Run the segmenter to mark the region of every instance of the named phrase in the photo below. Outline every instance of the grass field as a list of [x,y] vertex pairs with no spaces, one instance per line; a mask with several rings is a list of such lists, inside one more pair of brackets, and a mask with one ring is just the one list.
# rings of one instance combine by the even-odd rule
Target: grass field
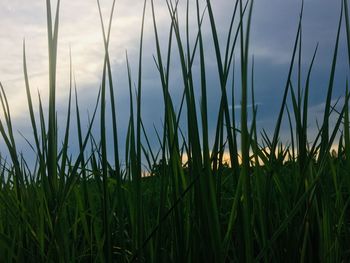
[[[119,138],[112,67],[108,50],[114,7],[114,1],[108,24],[104,24],[100,10],[105,51],[102,81],[95,109],[91,116],[88,129],[83,130],[78,100],[72,70],[65,128],[58,135],[56,108],[56,72],[60,1],[54,7],[46,0],[49,62],[49,107],[46,113],[39,98],[39,109],[34,109],[27,70],[25,42],[23,46],[23,67],[28,106],[33,135],[28,142],[36,154],[34,167],[29,167],[17,148],[5,88],[1,85],[0,97],[2,113],[0,124],[1,139],[5,142],[9,154],[6,162],[0,157],[0,262],[350,262],[350,171],[349,98],[348,83],[344,83],[343,98],[333,105],[333,93],[340,36],[345,35],[348,57],[341,57],[350,61],[350,33],[348,1],[343,0],[334,47],[328,86],[322,120],[318,124],[318,132],[311,143],[308,131],[310,120],[308,113],[310,84],[317,48],[306,72],[301,72],[302,52],[302,9],[297,30],[281,101],[272,136],[256,128],[257,109],[253,84],[254,68],[249,51],[250,27],[254,7],[253,0],[235,2],[226,42],[221,42],[217,32],[216,18],[211,7],[214,1],[207,0],[205,12],[200,11],[199,0],[195,1],[197,9],[186,14],[197,17],[197,33],[193,44],[188,38],[188,21],[178,21],[177,1],[165,1],[171,22],[167,43],[160,43],[153,0],[144,1],[151,5],[156,53],[154,58],[163,94],[163,128],[155,134],[146,134],[142,117],[142,91],[144,12],[141,28],[137,77],[135,82],[127,62],[129,85],[130,110],[127,138]],[[215,136],[209,139],[206,54],[201,27],[203,19],[209,20],[220,86],[218,90],[220,105],[217,111]],[[175,105],[169,90],[172,54],[177,54],[180,63],[182,96],[181,105]],[[75,157],[68,150],[73,133],[71,120],[76,120],[79,148]],[[290,143],[279,140],[283,121],[290,127]],[[234,94],[241,93],[240,120],[235,119]],[[149,136],[157,136],[160,148],[155,151],[149,140]],[[239,75],[240,86],[229,85],[234,74]],[[111,123],[112,138],[107,139],[106,123]],[[239,56],[239,66],[233,71],[234,55]],[[126,143],[125,152],[121,153],[118,139]],[[194,79],[200,79],[199,96],[195,92],[196,87]],[[194,61],[198,61],[200,70],[194,70]],[[181,32],[180,22],[186,25],[185,32]],[[99,129],[99,137],[92,133],[93,129]],[[180,119],[185,121],[185,127],[180,127]],[[307,77],[304,84],[301,80],[301,74]],[[230,165],[222,161],[229,156]],[[113,155],[106,149],[112,145]]]

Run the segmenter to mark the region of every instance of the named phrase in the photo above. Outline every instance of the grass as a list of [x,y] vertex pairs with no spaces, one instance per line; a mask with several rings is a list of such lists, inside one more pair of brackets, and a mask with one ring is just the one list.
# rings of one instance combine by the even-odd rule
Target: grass
[[[256,122],[257,110],[254,93],[254,62],[250,60],[250,29],[254,6],[254,0],[235,2],[226,41],[222,43],[218,36],[216,18],[212,10],[212,1],[206,0],[205,12],[201,11],[199,0],[194,1],[194,12],[187,1],[185,28],[181,31],[178,13],[178,1],[165,1],[171,22],[166,43],[161,43],[153,0],[145,1],[144,5],[140,37],[137,78],[135,91],[127,55],[127,63],[130,98],[130,112],[125,153],[120,153],[117,115],[109,48],[112,21],[115,5],[114,0],[107,28],[104,24],[98,0],[105,51],[102,80],[95,107],[86,132],[82,128],[77,93],[71,69],[67,116],[62,145],[58,143],[56,108],[56,71],[60,0],[57,4],[53,17],[50,0],[46,0],[49,64],[49,113],[44,112],[39,94],[39,110],[34,109],[27,70],[25,42],[23,46],[23,66],[29,113],[34,138],[27,141],[36,154],[36,166],[31,170],[16,146],[9,107],[4,88],[1,84],[0,100],[3,116],[0,120],[0,132],[9,153],[9,161],[0,158],[0,262],[7,262],[280,262],[348,262],[350,258],[350,177],[349,96],[348,83],[344,84],[344,99],[335,107],[332,102],[340,36],[345,33],[350,64],[350,34],[348,0],[343,0],[334,47],[323,118],[314,141],[310,143],[308,138],[310,82],[317,52],[316,48],[306,74],[306,81],[302,84],[302,8],[279,112],[272,138],[264,131],[258,131]],[[163,96],[163,128],[154,135],[158,138],[159,150],[154,151],[145,131],[142,118],[142,88],[144,19],[147,4],[151,7],[156,52],[154,59]],[[209,137],[206,54],[202,26],[205,19],[209,21],[219,84],[220,104],[217,114],[213,146]],[[175,105],[169,90],[172,60],[175,53],[178,57],[183,91],[181,105]],[[72,136],[70,128],[74,108],[79,144],[78,153],[74,158],[67,149]],[[279,141],[281,126],[285,120],[290,129],[290,143]],[[241,94],[240,128],[237,123],[234,103],[238,88]],[[190,39],[189,15],[195,15],[197,26],[193,43]],[[112,142],[107,142],[106,121],[112,122]],[[200,79],[200,108],[197,101],[195,79]],[[107,144],[113,145],[113,157],[107,155]],[[96,125],[100,130],[100,139],[91,132]],[[224,155],[230,156],[231,167],[223,162]],[[240,59],[240,69],[235,68],[235,53]],[[145,161],[149,170],[149,177],[143,177]],[[235,86],[233,80],[240,73],[240,86]],[[330,152],[334,145],[338,147],[335,155]],[[180,127],[180,120],[186,120],[185,127]],[[194,70],[195,63],[199,63],[199,71]],[[248,123],[248,114],[252,115],[252,121]],[[124,157],[126,166],[119,164]],[[99,113],[99,124],[94,120]],[[165,55],[160,51],[167,46]],[[112,108],[107,109],[107,100]],[[181,161],[187,157],[186,165]],[[335,126],[330,125],[335,118]]]

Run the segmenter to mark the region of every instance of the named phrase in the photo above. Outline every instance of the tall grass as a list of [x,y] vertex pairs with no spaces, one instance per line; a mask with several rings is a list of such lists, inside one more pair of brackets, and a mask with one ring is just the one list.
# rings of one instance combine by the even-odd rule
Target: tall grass
[[[198,0],[193,3],[187,0],[184,31],[180,25],[178,1],[166,1],[170,22],[167,39],[160,39],[154,0],[144,1],[140,38],[136,90],[134,88],[131,66],[126,54],[130,101],[130,112],[124,157],[126,166],[121,166],[115,92],[109,49],[115,3],[113,0],[107,28],[104,23],[99,1],[97,1],[101,24],[104,51],[102,79],[93,113],[86,131],[82,129],[78,98],[71,65],[67,115],[62,146],[58,142],[56,108],[56,72],[60,4],[59,0],[53,17],[50,0],[46,0],[47,14],[49,72],[49,103],[48,114],[44,111],[39,93],[38,115],[34,109],[27,66],[25,43],[23,43],[23,71],[33,138],[27,140],[34,152],[36,160],[34,169],[29,167],[17,148],[5,88],[1,85],[0,98],[3,117],[0,121],[0,132],[9,153],[9,160],[0,158],[0,262],[7,262],[144,262],[346,262],[350,260],[350,228],[349,224],[350,182],[349,92],[348,83],[344,83],[344,96],[335,108],[332,102],[340,36],[345,33],[350,64],[350,34],[348,0],[342,1],[326,97],[323,119],[313,143],[308,136],[309,114],[309,98],[313,68],[317,57],[317,45],[308,67],[306,82],[302,83],[302,64],[304,60],[302,50],[303,7],[301,12],[278,114],[272,138],[264,131],[257,131],[257,109],[254,92],[254,63],[249,54],[251,20],[254,13],[254,1],[235,0],[225,41],[221,44],[211,0],[205,0],[205,10]],[[163,97],[163,128],[151,135],[145,132],[142,114],[143,37],[147,6],[150,6],[156,52],[154,59]],[[219,83],[217,91],[220,97],[214,136],[210,138],[209,128],[207,52],[212,46]],[[177,106],[169,90],[174,55],[180,64],[182,99]],[[71,125],[75,108],[79,152],[74,158],[67,149],[72,136]],[[285,120],[290,128],[290,143],[280,141],[281,125]],[[208,21],[213,46],[204,44],[203,21]],[[238,88],[241,95],[240,125],[238,125],[234,104]],[[195,37],[192,42],[189,18],[192,14],[196,20]],[[155,151],[148,136],[157,136],[160,150]],[[112,141],[107,141],[107,121],[112,123]],[[200,102],[196,93],[196,79],[200,80]],[[94,125],[100,128],[100,138],[91,132]],[[144,177],[144,161],[148,167],[150,176]],[[112,145],[113,156],[108,156],[107,145]],[[228,154],[231,166],[224,163],[223,157]],[[338,147],[336,156],[330,153],[332,146]],[[240,67],[235,68],[235,56],[239,57]],[[185,128],[180,126],[181,120],[186,120]],[[236,74],[240,74],[240,85],[236,80]],[[249,114],[249,98],[253,106]],[[296,82],[292,77],[295,72],[297,76]],[[99,123],[94,122],[99,113]],[[108,100],[112,108],[107,110]],[[195,70],[196,62],[200,71]],[[252,121],[247,120],[250,113]]]

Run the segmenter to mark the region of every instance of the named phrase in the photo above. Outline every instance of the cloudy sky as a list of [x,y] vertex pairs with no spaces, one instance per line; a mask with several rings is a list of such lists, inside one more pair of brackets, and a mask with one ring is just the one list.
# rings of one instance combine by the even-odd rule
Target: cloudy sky
[[[32,94],[39,91],[46,106],[48,101],[48,68],[47,49],[46,8],[44,0],[0,0],[0,80],[4,87],[8,97],[15,128],[31,140],[31,134],[23,75],[23,63],[22,45],[24,38],[26,43],[28,69]],[[256,100],[259,106],[258,115],[259,128],[271,129],[281,102],[296,33],[301,4],[300,0],[256,0],[253,12],[250,52],[255,62],[255,80]],[[64,120],[69,83],[69,49],[72,53],[73,69],[77,84],[80,106],[86,122],[94,105],[101,80],[104,52],[102,35],[96,0],[82,0],[68,1],[62,0],[61,5],[57,75],[57,91],[58,117]],[[317,129],[314,120],[322,114],[322,107],[328,82],[340,11],[341,0],[305,0],[305,9],[303,24],[303,64],[304,78],[315,47],[319,42],[319,48],[311,81],[310,114],[310,131]],[[125,53],[128,52],[134,81],[137,81],[137,62],[143,0],[117,0],[110,42],[110,51],[117,104],[120,138],[124,140],[128,118],[128,91]],[[162,100],[159,77],[152,57],[155,53],[154,36],[149,3],[146,12],[143,79],[143,120],[147,125],[146,129],[153,135],[153,124],[160,128],[162,116],[161,110]],[[208,68],[209,117],[212,130],[217,116],[218,99],[218,81],[210,32],[208,26],[208,16],[205,14],[203,31],[205,43]],[[343,26],[338,59],[334,99],[344,95],[346,78],[349,74],[345,48],[346,42]],[[221,41],[225,40],[234,2],[227,0],[216,0],[212,2]],[[166,49],[170,20],[164,0],[155,0],[157,22],[159,26],[162,48]],[[180,95],[181,86],[176,80],[177,62],[174,58],[172,68],[174,75],[174,82],[171,88],[175,98]],[[195,1],[191,1],[190,25],[192,40],[195,33]],[[102,12],[107,22],[112,0],[101,0]],[[184,1],[180,0],[180,24],[185,25]],[[239,110],[239,96],[234,106]],[[23,140],[18,136],[21,146],[25,148]],[[3,150],[3,143],[0,138],[0,146]],[[203,9],[205,1],[201,0]]]

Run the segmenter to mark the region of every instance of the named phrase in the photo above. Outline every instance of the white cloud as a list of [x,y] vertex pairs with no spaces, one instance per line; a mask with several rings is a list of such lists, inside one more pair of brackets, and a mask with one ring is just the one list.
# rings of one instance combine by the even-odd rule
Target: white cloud
[[[38,88],[45,102],[48,92],[48,77],[46,11],[45,2],[38,0],[33,0],[29,2],[16,0],[1,2],[0,9],[0,80],[4,85],[11,107],[13,117],[20,117],[27,108],[24,85],[23,70],[22,41],[26,38],[27,63],[31,86],[34,97]],[[58,53],[57,76],[57,97],[59,101],[67,96],[69,77],[69,51],[71,47],[74,71],[80,90],[88,86],[96,86],[96,93],[98,88],[101,74],[104,52],[102,33],[98,10],[96,1],[77,0],[79,1],[61,1]],[[117,1],[110,43],[111,61],[125,66],[125,49],[132,57],[138,50],[143,1]],[[105,25],[107,27],[112,0],[100,1]],[[146,19],[146,30],[148,35],[152,29],[151,19]],[[161,20],[167,16],[162,9],[157,17],[160,24],[164,24]],[[56,4],[52,3],[52,10]]]

